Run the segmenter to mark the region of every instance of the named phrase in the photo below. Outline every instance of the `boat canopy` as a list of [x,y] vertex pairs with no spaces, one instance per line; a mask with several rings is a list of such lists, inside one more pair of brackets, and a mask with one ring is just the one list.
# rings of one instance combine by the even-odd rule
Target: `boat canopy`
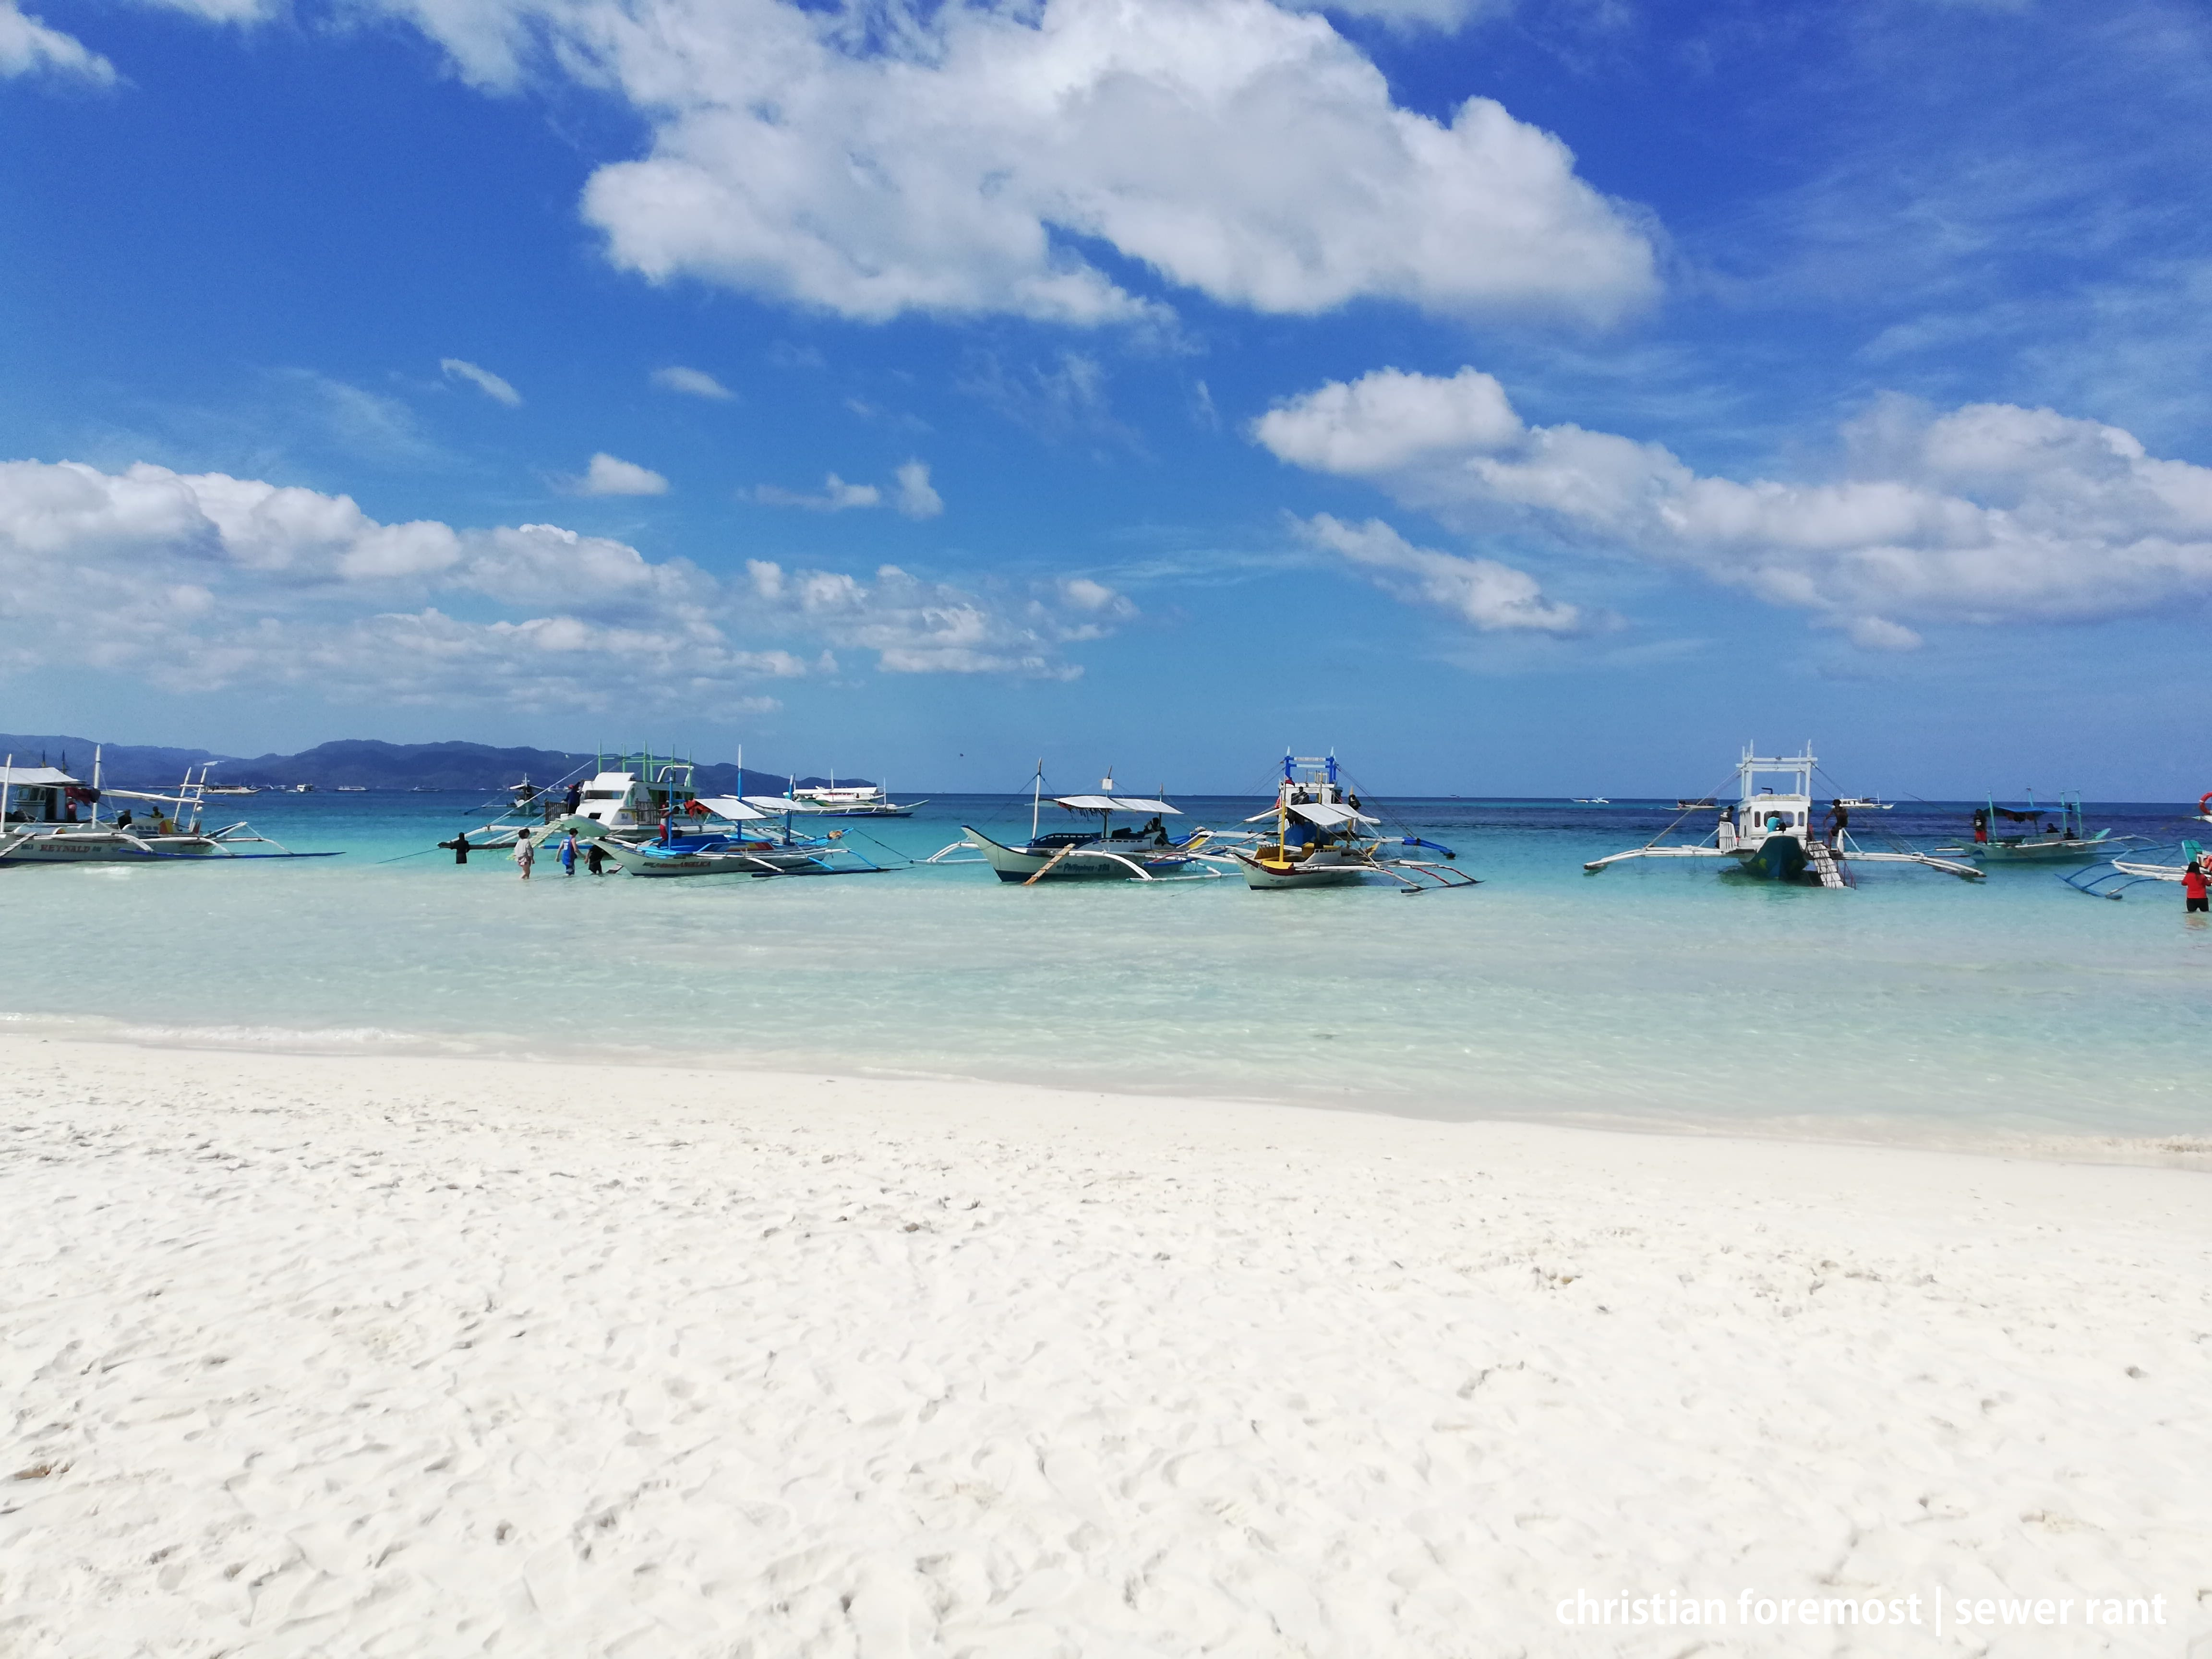
[[787,797],[748,797],[740,798],[744,805],[763,815],[778,816],[791,813],[816,813],[830,811],[833,809],[809,800]]
[[734,822],[757,821],[770,815],[757,809],[745,800],[736,797],[699,797],[691,803],[712,816]]
[[1363,814],[1346,805],[1334,803],[1293,803],[1287,807],[1289,813],[1322,828],[1334,828],[1353,823],[1369,824],[1379,823],[1379,819]]
[[[1381,821],[1338,803],[1291,803],[1285,809],[1291,815],[1322,828],[1333,829],[1349,823],[1378,824]],[[1279,809],[1271,809],[1244,819],[1248,823],[1258,823],[1276,817]]]
[[27,767],[0,767],[0,780],[12,788],[67,787],[81,787],[82,781],[51,766]]
[[1055,804],[1072,811],[1120,811],[1181,816],[1180,810],[1164,801],[1153,799],[1092,794],[1055,798]]

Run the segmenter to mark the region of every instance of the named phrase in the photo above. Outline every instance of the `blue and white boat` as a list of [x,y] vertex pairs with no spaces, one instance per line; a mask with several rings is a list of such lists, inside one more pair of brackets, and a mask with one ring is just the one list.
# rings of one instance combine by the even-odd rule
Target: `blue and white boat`
[[[1680,817],[1648,844],[1584,863],[1585,872],[1595,874],[1617,863],[1644,858],[1720,860],[1725,872],[1774,881],[1837,889],[1855,885],[1850,866],[1856,863],[1911,863],[1971,880],[1984,879],[1985,872],[1972,865],[1936,856],[1900,845],[1889,851],[1864,848],[1842,826],[1826,838],[1815,833],[1813,779],[1817,764],[1809,743],[1798,756],[1758,757],[1748,744],[1738,763],[1738,800],[1720,808],[1712,832],[1695,843],[1666,840],[1684,820]],[[1781,790],[1759,781],[1768,776],[1787,781]]]

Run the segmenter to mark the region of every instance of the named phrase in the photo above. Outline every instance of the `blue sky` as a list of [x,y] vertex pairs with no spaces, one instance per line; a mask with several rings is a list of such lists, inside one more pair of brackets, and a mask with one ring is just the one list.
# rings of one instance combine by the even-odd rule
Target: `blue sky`
[[1073,784],[1103,769],[1187,790],[1257,784],[1282,746],[1335,747],[1382,787],[1443,793],[1664,793],[1717,783],[1741,742],[1814,739],[1838,778],[1893,793],[2036,787],[2175,799],[2212,787],[2204,639],[2212,574],[2212,232],[2204,216],[2212,21],[2191,4],[1875,0],[1864,5],[1393,0],[1294,12],[1253,0],[793,8],[775,0],[0,2],[0,725],[255,752],[343,736],[660,745],[945,788],[1012,787],[1038,757]]

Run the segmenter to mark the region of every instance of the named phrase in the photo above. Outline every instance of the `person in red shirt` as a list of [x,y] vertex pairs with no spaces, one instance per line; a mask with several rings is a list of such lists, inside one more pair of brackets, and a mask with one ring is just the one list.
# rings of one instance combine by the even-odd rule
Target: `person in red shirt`
[[2212,913],[2212,900],[2208,900],[2208,881],[2205,859],[2201,855],[2191,860],[2185,872],[2183,884],[2185,898],[2185,914]]

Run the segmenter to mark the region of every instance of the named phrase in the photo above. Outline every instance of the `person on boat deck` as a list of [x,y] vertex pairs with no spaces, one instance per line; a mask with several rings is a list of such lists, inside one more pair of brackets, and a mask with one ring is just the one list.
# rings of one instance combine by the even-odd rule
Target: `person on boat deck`
[[1138,831],[1139,838],[1151,838],[1158,845],[1165,845],[1168,839],[1161,816],[1156,814]]
[[1828,818],[1828,842],[1832,848],[1840,847],[1842,836],[1849,825],[1849,811],[1840,800],[1832,801]]
[[468,860],[469,853],[472,850],[471,844],[467,841],[465,830],[459,833],[451,845],[455,855],[456,866],[465,866]]
[[588,874],[594,877],[600,876],[603,872],[605,854],[597,839],[587,844],[586,860]]
[[128,829],[133,822],[133,815],[131,810],[126,807],[121,811],[115,822],[117,829]]
[[2185,914],[2212,914],[2212,881],[2208,881],[2208,861],[2205,855],[2200,854],[2189,862],[2183,877]]
[[1765,828],[1770,834],[1780,830],[1784,826],[1784,820],[1778,812],[1770,811],[1766,816]]
[[1990,839],[1990,816],[1987,809],[1975,809],[1972,817],[1973,838],[1978,844],[1986,844]]
[[565,876],[574,878],[578,852],[578,845],[575,835],[572,831],[564,836],[558,854]]
[[566,813],[572,816],[576,813],[580,806],[582,793],[580,782],[572,782],[566,794],[564,803]]

